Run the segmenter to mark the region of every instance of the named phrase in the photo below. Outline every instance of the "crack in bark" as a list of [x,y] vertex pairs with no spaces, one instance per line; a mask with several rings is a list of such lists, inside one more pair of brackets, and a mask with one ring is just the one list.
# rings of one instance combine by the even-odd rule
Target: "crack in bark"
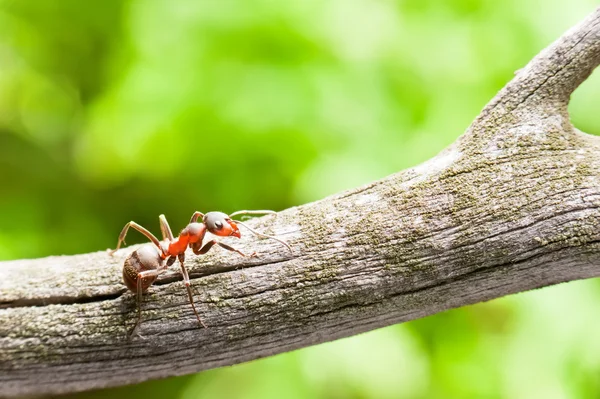
[[25,298],[13,301],[8,301],[0,302],[0,309],[27,307],[41,307],[53,305],[66,305],[83,304],[107,301],[116,299],[122,296],[127,291],[124,287],[121,291],[108,294],[97,294],[90,296],[78,296],[74,297],[64,296],[47,297],[39,298]]

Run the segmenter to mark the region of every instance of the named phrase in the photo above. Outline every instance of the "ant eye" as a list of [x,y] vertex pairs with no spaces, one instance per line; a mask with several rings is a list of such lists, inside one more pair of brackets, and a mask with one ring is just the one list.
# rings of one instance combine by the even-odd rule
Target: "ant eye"
[[223,226],[223,223],[220,221],[216,221],[215,224],[216,229],[220,230]]

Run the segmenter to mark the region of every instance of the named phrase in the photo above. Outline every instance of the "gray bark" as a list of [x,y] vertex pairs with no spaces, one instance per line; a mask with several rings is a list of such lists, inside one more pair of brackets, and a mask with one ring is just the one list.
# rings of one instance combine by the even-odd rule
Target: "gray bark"
[[235,244],[243,251],[259,251],[260,258],[243,258],[217,248],[204,256],[188,255],[187,266],[191,273],[197,307],[209,328],[198,328],[176,266],[160,278],[145,298],[141,331],[145,338],[128,340],[127,333],[135,321],[135,297],[121,283],[122,260],[134,247],[125,248],[112,257],[105,252],[0,263],[0,396],[62,393],[141,382],[150,379],[192,373],[284,352],[436,313],[444,310],[557,283],[600,275],[600,139],[581,133],[570,124],[567,107],[570,96],[600,62],[600,8],[531,61],[483,110],[471,126],[453,145],[428,162],[356,189],[250,222],[254,227],[287,240],[294,249],[293,255],[277,243],[246,236]]

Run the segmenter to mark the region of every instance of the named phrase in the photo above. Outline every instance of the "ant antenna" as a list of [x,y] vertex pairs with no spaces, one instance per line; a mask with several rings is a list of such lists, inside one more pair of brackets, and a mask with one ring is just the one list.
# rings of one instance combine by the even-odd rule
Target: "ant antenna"
[[270,210],[241,210],[233,213],[228,216],[232,218],[237,215],[253,215],[270,214],[274,214],[277,212]]
[[[289,251],[293,253],[292,249],[289,244],[284,241],[273,236],[267,235],[259,232],[251,228],[244,223],[240,221],[236,220],[233,221],[243,226],[247,229],[252,232],[257,236],[266,238],[273,239],[277,241],[286,246],[289,250]],[[268,212],[273,212],[271,211],[267,211]],[[265,211],[261,211],[261,212],[265,212]]]

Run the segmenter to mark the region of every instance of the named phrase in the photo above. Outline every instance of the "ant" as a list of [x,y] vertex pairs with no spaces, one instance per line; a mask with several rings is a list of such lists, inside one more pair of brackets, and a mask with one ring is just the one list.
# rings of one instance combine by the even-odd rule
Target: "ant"
[[[135,222],[131,221],[125,225],[119,236],[118,243],[115,250],[110,251],[110,255],[115,253],[125,241],[126,235],[130,227],[138,231],[148,238],[154,245],[146,244],[130,254],[124,262],[123,273],[124,282],[128,289],[137,295],[137,304],[138,314],[135,326],[129,335],[132,336],[141,322],[141,308],[142,296],[161,274],[178,259],[190,303],[197,318],[199,324],[206,328],[195,307],[188,273],[184,265],[186,248],[191,248],[194,254],[199,255],[207,253],[215,244],[227,250],[235,252],[243,256],[248,256],[237,249],[213,239],[203,245],[203,241],[207,231],[217,236],[226,237],[231,236],[240,238],[241,234],[237,225],[242,225],[257,236],[273,239],[283,244],[291,251],[291,247],[284,241],[272,236],[260,233],[240,221],[231,219],[237,215],[249,215],[274,214],[274,211],[260,210],[252,211],[244,210],[235,212],[230,215],[220,212],[209,212],[205,214],[196,211],[192,216],[189,224],[180,232],[179,236],[175,238],[164,215],[159,216],[161,230],[163,241],[159,241],[151,232]],[[258,257],[255,251],[249,257]],[[197,221],[202,217],[202,222]]]

